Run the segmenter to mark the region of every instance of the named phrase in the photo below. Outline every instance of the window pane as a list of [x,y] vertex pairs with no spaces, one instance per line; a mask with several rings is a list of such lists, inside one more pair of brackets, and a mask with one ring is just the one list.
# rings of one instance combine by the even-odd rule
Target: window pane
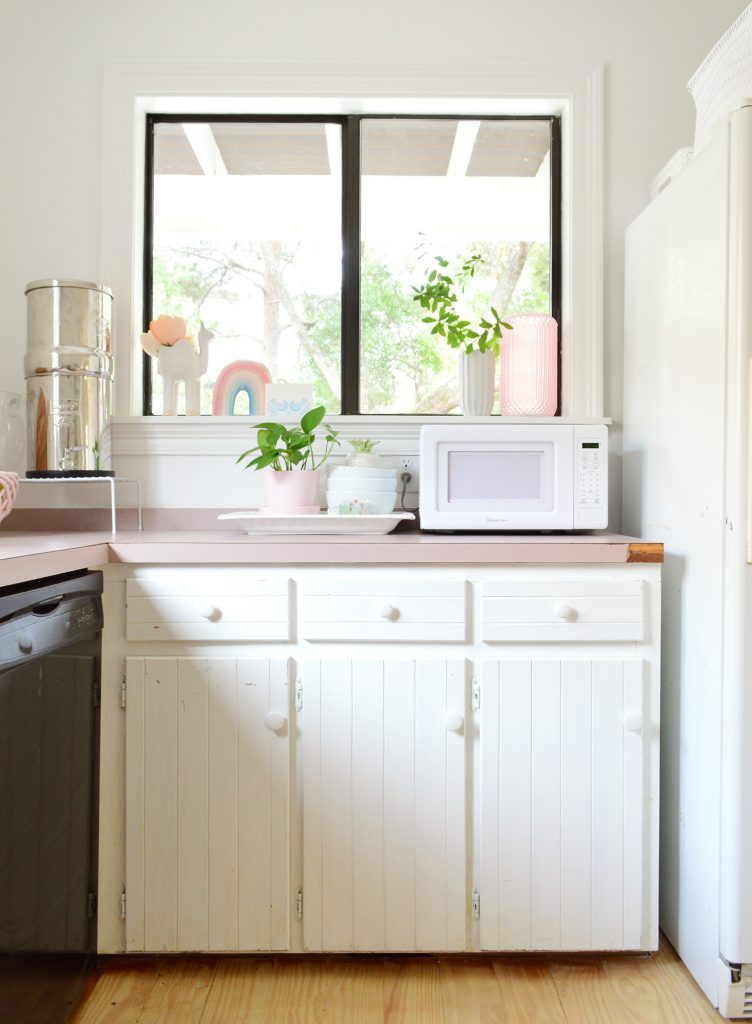
[[[202,320],[214,333],[201,395],[202,413],[211,413],[213,388],[219,372],[233,361],[250,360],[266,365],[274,382],[314,384],[314,397],[332,413],[340,412],[341,325],[341,130],[339,125],[318,123],[251,123],[235,122],[154,124],[153,283],[152,315],[182,316],[194,338]],[[152,359],[153,412],[162,412],[162,380]],[[234,411],[248,412],[239,402]],[[181,396],[177,411],[184,412]]]
[[458,355],[420,319],[425,314],[412,299],[412,286],[422,283],[429,256],[440,255],[454,263],[476,253],[485,259],[462,300],[466,320],[477,319],[493,304],[502,315],[525,311],[550,312],[551,130],[549,121],[376,118],[361,121],[361,411],[365,413],[451,413],[459,411]]

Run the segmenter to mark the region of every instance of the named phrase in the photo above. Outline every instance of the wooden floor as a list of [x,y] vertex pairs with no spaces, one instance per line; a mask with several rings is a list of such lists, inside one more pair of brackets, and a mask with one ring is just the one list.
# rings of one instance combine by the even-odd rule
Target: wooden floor
[[469,957],[465,956],[369,957],[157,957],[112,961],[96,978],[71,1024],[299,1024],[565,1024],[700,1024],[721,1019],[704,997],[666,940],[653,958],[626,956]]

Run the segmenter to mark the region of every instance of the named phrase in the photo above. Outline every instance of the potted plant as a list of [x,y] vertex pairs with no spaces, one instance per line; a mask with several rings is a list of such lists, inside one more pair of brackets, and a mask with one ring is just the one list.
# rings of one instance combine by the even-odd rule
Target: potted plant
[[458,270],[448,274],[449,261],[441,256],[434,256],[432,262],[438,265],[426,271],[426,281],[419,287],[414,287],[414,299],[426,313],[422,322],[433,325],[430,333],[443,337],[451,348],[459,350],[460,387],[461,409],[465,415],[489,415],[493,408],[495,384],[495,361],[499,353],[499,345],[504,329],[511,330],[512,326],[503,320],[494,306],[477,320],[464,319],[458,309],[458,293],[464,293],[478,266],[486,261],[479,255],[475,254],[464,260]]
[[348,442],[353,450],[346,458],[346,465],[350,467],[377,468],[381,466],[381,459],[380,455],[374,453],[374,449],[379,442],[374,440],[366,439],[353,439]]
[[338,433],[325,423],[325,446],[323,455],[317,461],[314,453],[315,431],[324,418],[326,411],[322,405],[308,411],[302,416],[299,426],[287,427],[279,422],[264,422],[257,426],[257,445],[240,455],[236,462],[247,460],[244,468],[262,471],[262,508],[288,512],[312,512],[320,510],[316,501],[320,468],[338,444]]

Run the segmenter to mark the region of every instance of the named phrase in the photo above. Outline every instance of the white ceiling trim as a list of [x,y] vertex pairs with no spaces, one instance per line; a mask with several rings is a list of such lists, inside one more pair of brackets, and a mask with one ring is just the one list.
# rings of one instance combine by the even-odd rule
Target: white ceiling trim
[[137,338],[141,328],[145,113],[335,113],[558,114],[562,120],[562,336],[563,340],[562,389],[564,415],[599,418],[603,411],[602,283],[603,279],[603,76],[600,64],[525,65],[365,64],[284,64],[280,63],[110,62],[104,70],[101,230],[101,275],[115,293],[114,345],[116,364],[115,413],[139,415],[141,403],[141,361]]

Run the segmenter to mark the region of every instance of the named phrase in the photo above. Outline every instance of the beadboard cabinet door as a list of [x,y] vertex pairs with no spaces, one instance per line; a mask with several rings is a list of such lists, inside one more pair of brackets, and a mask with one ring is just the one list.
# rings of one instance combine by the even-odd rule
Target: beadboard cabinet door
[[306,661],[303,665],[303,913],[304,947],[312,951],[369,951],[464,950],[466,943],[466,910],[469,900],[466,878],[466,771],[467,663],[463,660],[357,660]]
[[650,791],[650,756],[657,756],[657,721],[653,723],[644,661],[605,659],[581,660],[497,660],[482,664],[480,725],[481,760],[480,827],[480,944],[487,950],[605,950],[650,948],[650,804],[658,795]]
[[169,657],[127,658],[126,743],[126,943],[128,951],[230,951],[279,950],[288,948],[289,894],[289,810],[290,712],[288,660]]

